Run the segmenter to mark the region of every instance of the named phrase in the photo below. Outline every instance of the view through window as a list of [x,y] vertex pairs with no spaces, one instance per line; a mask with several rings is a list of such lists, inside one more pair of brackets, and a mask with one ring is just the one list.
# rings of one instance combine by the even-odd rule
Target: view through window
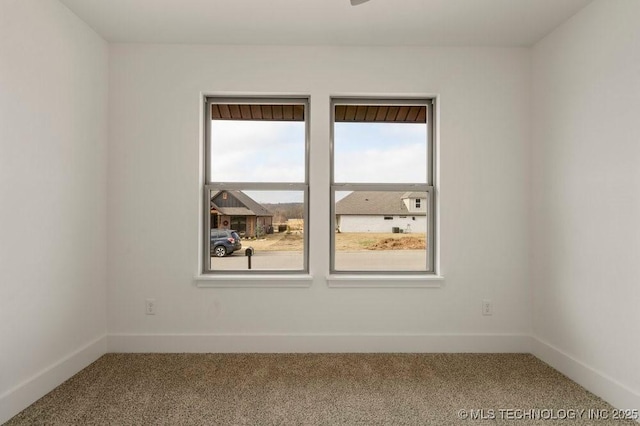
[[308,99],[229,99],[207,98],[205,171],[205,228],[204,272],[240,272],[257,271],[298,272],[307,270],[307,255],[308,179],[307,172],[308,152],[306,115]]
[[331,261],[331,272],[433,272],[433,240],[434,218],[433,191],[432,104],[431,100],[380,100],[332,99],[333,119],[331,209],[333,227]]

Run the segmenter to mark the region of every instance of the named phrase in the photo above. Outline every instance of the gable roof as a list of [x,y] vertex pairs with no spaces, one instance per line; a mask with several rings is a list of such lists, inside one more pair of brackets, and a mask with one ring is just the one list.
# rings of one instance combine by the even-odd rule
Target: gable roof
[[425,192],[406,192],[402,195],[402,199],[422,199],[427,197],[427,193]]
[[[216,209],[220,213],[224,215],[251,216],[274,216],[271,212],[240,190],[227,190],[225,191],[216,191],[211,194],[211,207]],[[245,207],[220,207],[213,201],[221,192],[226,192],[238,200]]]
[[403,199],[410,198],[427,198],[427,192],[410,192],[384,191],[354,191],[336,203],[335,213],[339,215],[408,215],[415,216],[426,215],[426,212],[409,212]]

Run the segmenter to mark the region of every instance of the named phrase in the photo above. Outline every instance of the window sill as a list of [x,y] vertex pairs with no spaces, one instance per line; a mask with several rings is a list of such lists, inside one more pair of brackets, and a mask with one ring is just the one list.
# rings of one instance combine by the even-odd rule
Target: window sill
[[199,274],[194,279],[196,287],[203,288],[271,288],[294,287],[310,287],[313,280],[313,276],[309,274],[258,274],[254,275],[244,274],[234,275],[236,274],[220,275],[205,275]]
[[444,276],[438,275],[397,275],[391,274],[379,275],[375,274],[367,275],[333,274],[326,277],[328,287],[341,288],[440,288],[443,286]]

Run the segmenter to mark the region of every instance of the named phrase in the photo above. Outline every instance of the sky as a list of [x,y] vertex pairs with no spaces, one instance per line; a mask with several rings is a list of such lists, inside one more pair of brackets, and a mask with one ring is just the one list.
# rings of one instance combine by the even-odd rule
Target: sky
[[[218,182],[304,182],[305,131],[303,122],[212,120],[211,133],[211,181]],[[426,124],[390,123],[336,123],[334,128],[335,182],[348,183],[425,183],[427,158]],[[244,191],[258,202],[272,203],[285,202],[302,202],[302,193],[298,191]]]
[[426,124],[392,123],[343,123],[335,123],[334,134],[334,176],[335,182],[350,183],[426,183],[427,145]]

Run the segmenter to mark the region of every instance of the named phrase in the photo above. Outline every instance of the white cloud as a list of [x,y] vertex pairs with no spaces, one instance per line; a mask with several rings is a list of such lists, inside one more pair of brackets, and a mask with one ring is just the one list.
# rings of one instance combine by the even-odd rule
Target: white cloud
[[212,121],[212,149],[211,158],[212,180],[224,182],[267,182],[271,181],[292,182],[304,182],[304,161],[305,143],[304,122],[242,121]]
[[[212,122],[212,148],[211,159],[212,181],[221,182],[303,182],[305,177],[305,133],[304,122],[244,121],[227,121],[217,120]],[[335,147],[335,182],[372,183],[426,183],[427,147],[425,125],[385,123],[336,123]],[[270,193],[268,198],[274,198],[273,202],[292,201],[292,197],[298,199],[299,195]]]
[[335,133],[335,182],[372,183],[426,183],[427,145],[426,125],[422,124],[390,123],[337,123]]
[[335,182],[386,183],[426,183],[426,149],[424,145],[418,144],[396,146],[391,145],[385,148],[372,148],[363,150],[356,158],[350,152],[341,152],[336,149],[335,168]]

